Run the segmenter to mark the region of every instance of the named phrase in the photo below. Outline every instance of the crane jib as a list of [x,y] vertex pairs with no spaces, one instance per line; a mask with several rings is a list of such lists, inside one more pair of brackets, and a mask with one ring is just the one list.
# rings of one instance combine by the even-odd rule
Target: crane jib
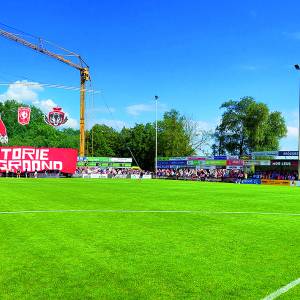
[[13,33],[0,29],[0,35],[8,39],[16,42],[48,56],[52,57],[62,62],[79,70],[80,72],[80,149],[79,154],[82,158],[85,153],[85,115],[84,117],[85,111],[85,82],[90,80],[89,68],[86,64],[81,58],[80,56],[75,53],[58,46],[56,47],[64,51],[70,55],[75,56],[79,60],[79,64],[73,62],[69,60],[64,58],[63,56],[50,51],[42,46],[42,42],[50,43],[39,38],[39,45],[30,42],[20,37]]
[[69,65],[79,70],[83,69],[83,67],[81,65],[74,63],[71,61],[66,59],[60,55],[59,55],[41,47],[26,40],[17,36],[14,34],[0,29],[0,35],[8,39],[12,40],[30,48],[37,51],[49,56],[55,58],[60,61]]

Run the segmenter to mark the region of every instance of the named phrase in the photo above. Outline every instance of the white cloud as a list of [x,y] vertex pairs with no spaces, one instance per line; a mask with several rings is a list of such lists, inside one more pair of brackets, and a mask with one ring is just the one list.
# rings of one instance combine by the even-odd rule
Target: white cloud
[[77,129],[79,128],[79,124],[77,120],[68,116],[68,115],[67,113],[68,118],[68,122],[67,120],[66,124],[62,125],[62,127],[67,128]]
[[188,129],[192,131],[193,138],[192,143],[193,147],[195,148],[198,155],[211,155],[211,148],[213,141],[213,137],[209,134],[213,132],[216,126],[214,122],[210,122],[201,120],[195,120],[189,119],[188,125]]
[[45,113],[51,110],[52,110],[52,108],[57,106],[57,105],[52,99],[48,99],[46,100],[42,100],[36,103],[43,112]]
[[[154,103],[152,104],[138,104],[127,106],[126,109],[127,113],[133,116],[137,116],[144,112],[154,112],[155,110],[155,105]],[[162,103],[158,103],[158,109],[159,111],[163,111],[166,110],[166,105]]]
[[148,112],[155,111],[155,105],[143,104],[137,104],[135,105],[127,106],[126,109],[127,113],[134,116],[140,115],[143,112]]
[[291,138],[298,138],[298,129],[297,127],[287,126],[288,131],[287,136]]
[[293,109],[295,110],[283,112],[283,114],[287,124],[287,128],[288,132],[287,133],[287,137],[283,138],[281,141],[281,149],[284,150],[290,150],[290,151],[299,149],[298,148],[298,118],[299,114],[297,109]]
[[[44,91],[43,87],[39,85],[39,83],[34,82],[30,82],[26,80],[22,81],[17,81],[9,85],[7,91],[0,95],[0,101],[2,102],[8,100],[15,100],[19,102],[23,102],[34,105],[41,109],[45,113],[46,113],[59,105],[51,99],[39,99],[39,92]],[[74,129],[78,129],[79,125],[77,120],[70,117],[69,113],[65,113],[68,117],[68,122],[61,127],[67,128],[69,127]]]
[[16,81],[16,82],[9,85],[7,91],[4,93],[0,95],[0,101],[2,102],[8,99],[11,100],[15,100],[19,102],[32,102],[38,101],[38,93],[39,91],[43,91],[43,88],[37,83],[33,82],[29,82],[26,80],[22,80],[24,81]]
[[119,131],[120,130],[124,127],[128,127],[128,125],[125,121],[121,120],[107,119],[99,119],[97,120],[91,120],[90,125],[88,125],[89,129],[94,125],[97,124],[103,124],[113,128]]
[[200,130],[214,130],[216,126],[215,124],[210,123],[206,121],[196,120],[198,121],[193,121],[194,125],[195,123],[196,128],[198,128]]

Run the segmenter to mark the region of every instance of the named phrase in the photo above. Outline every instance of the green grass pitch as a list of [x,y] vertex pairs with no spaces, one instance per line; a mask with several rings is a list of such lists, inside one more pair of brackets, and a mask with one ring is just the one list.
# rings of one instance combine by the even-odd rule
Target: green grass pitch
[[[254,214],[259,212],[300,213],[300,188],[191,182],[160,181],[56,179],[0,179],[0,211],[89,210],[104,210],[96,212],[51,212],[8,214],[0,214],[0,299],[261,299],[283,286],[300,277],[300,216],[284,214]],[[296,286],[280,297],[280,299],[300,299],[300,286]],[[190,213],[180,212],[130,212],[128,211],[199,211]],[[215,212],[253,212],[253,214],[219,214]]]

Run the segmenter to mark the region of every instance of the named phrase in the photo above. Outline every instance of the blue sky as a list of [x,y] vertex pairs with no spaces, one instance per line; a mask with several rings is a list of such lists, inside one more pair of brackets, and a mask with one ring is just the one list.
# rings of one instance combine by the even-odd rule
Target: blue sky
[[[252,95],[256,100],[267,103],[271,110],[283,111],[289,130],[289,137],[282,142],[282,150],[297,150],[298,104],[298,87],[300,76],[293,68],[294,63],[300,63],[300,20],[299,16],[300,5],[298,1],[222,1],[162,1],[98,1],[94,0],[85,2],[75,1],[29,1],[1,3],[1,22],[46,39],[81,54],[89,64],[94,88],[100,92],[94,96],[94,110],[89,112],[89,123],[102,122],[116,127],[124,125],[130,126],[137,122],[154,121],[155,115],[153,101],[154,95],[160,95],[160,115],[167,109],[174,108],[196,121],[205,129],[212,128],[216,125],[221,114],[219,107],[223,101]],[[63,64],[25,48],[13,42],[0,38],[0,82],[13,82],[20,80],[78,86],[79,76],[77,71]],[[15,95],[22,101],[37,103],[45,109],[55,103],[63,107],[71,119],[70,126],[76,127],[78,123],[79,109],[79,92],[58,89],[26,87],[20,88],[13,86],[0,86],[0,99],[8,95]],[[87,107],[92,108],[92,96],[87,97]],[[110,106],[110,113],[106,107]]]

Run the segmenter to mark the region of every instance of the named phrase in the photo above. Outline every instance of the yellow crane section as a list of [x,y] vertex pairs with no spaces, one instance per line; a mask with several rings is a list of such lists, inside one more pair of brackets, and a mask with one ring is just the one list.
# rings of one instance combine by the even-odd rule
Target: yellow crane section
[[85,91],[86,91],[85,87],[86,81],[90,81],[89,68],[88,66],[81,57],[81,56],[75,53],[61,47],[57,46],[56,47],[65,52],[65,56],[71,57],[75,57],[79,62],[74,62],[70,59],[66,59],[63,55],[55,53],[45,48],[44,44],[50,44],[47,41],[40,38],[38,38],[39,44],[36,44],[29,41],[12,32],[7,31],[0,28],[0,36],[4,37],[8,39],[16,42],[34,50],[51,57],[56,59],[80,71],[80,145],[79,154],[82,158],[85,153]]

